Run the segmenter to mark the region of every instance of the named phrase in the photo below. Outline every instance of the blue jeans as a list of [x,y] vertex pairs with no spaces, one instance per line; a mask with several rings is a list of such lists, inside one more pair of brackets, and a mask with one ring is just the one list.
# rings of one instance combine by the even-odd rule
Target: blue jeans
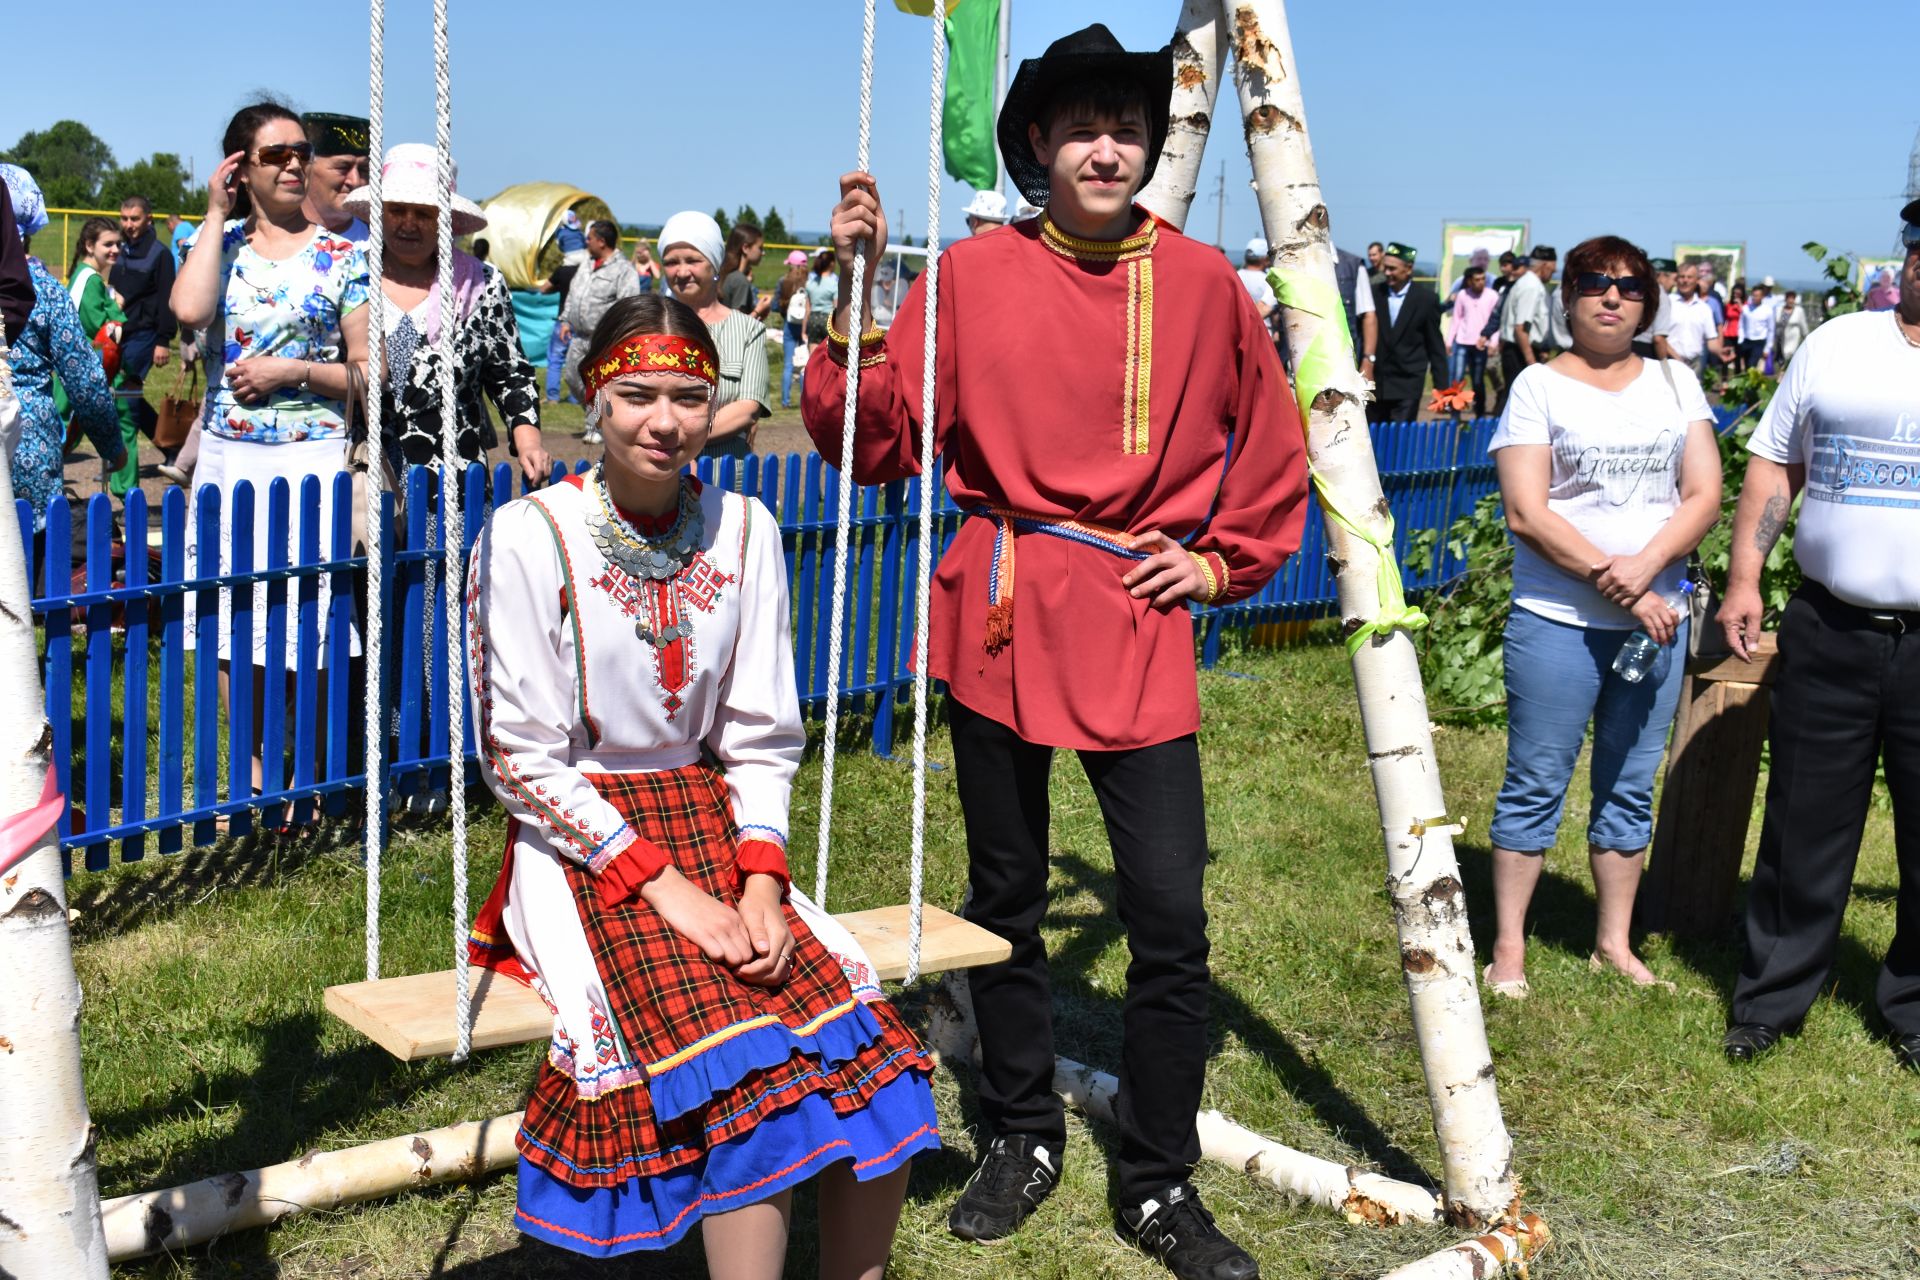
[[1646,678],[1635,685],[1611,671],[1612,662],[1633,632],[1562,624],[1515,605],[1505,631],[1505,683],[1508,701],[1509,747],[1505,780],[1496,802],[1490,837],[1495,846],[1519,852],[1543,852],[1554,845],[1563,805],[1589,722],[1593,728],[1588,842],[1592,847],[1629,852],[1646,848],[1652,838],[1654,777],[1666,748],[1684,674],[1688,624],[1684,616],[1674,644],[1664,649]]
[[804,345],[804,334],[800,323],[789,320],[784,323],[782,340],[783,350],[783,368],[781,393],[782,407],[790,407],[794,373],[793,358],[797,348]]
[[1465,377],[1471,377],[1474,394],[1474,407],[1475,417],[1485,414],[1485,379],[1487,363],[1487,350],[1473,346],[1455,344],[1450,347],[1449,370],[1449,384],[1457,384]]
[[546,362],[546,398],[550,401],[558,401],[561,397],[563,368],[568,344],[560,339],[560,323],[556,320],[549,339]]

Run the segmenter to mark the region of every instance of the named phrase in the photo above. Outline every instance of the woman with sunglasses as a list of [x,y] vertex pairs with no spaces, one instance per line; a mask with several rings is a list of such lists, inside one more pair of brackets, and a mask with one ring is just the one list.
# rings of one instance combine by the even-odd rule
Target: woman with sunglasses
[[793,1186],[816,1181],[823,1280],[881,1280],[913,1156],[939,1146],[926,1054],[879,990],[858,942],[790,885],[784,845],[791,785],[807,741],[795,688],[781,529],[760,501],[701,484],[688,473],[717,417],[720,352],[701,317],[676,299],[652,293],[615,302],[596,327],[581,365],[589,412],[606,445],[594,469],[496,509],[470,561],[467,623],[476,736],[491,786],[510,816],[504,867],[473,928],[473,959],[535,986],[554,1013],[552,1045],[537,1072],[520,1134],[516,1226],[543,1241],[593,1257],[667,1248],[698,1225],[712,1276],[772,1280],[783,1273]]
[[[1561,812],[1589,723],[1594,736],[1587,841],[1599,912],[1591,968],[1616,970],[1641,987],[1658,981],[1630,949],[1629,928],[1646,846],[1651,841],[1653,784],[1677,705],[1688,627],[1683,589],[1686,559],[1718,518],[1722,473],[1709,409],[1694,372],[1676,361],[1644,360],[1630,346],[1657,316],[1655,273],[1642,249],[1610,235],[1579,244],[1567,258],[1563,286],[1571,349],[1518,375],[1490,446],[1515,547],[1512,601],[1504,652],[1509,729],[1508,765],[1491,827],[1497,936],[1484,979],[1497,995],[1525,996],[1526,910],[1559,827]],[[1615,670],[1616,660],[1637,631],[1663,646],[1642,679]]]
[[[303,207],[307,193],[306,166],[313,154],[297,116],[275,103],[256,103],[235,113],[222,139],[225,158],[211,174],[205,222],[193,238],[171,294],[172,310],[183,328],[216,327],[221,335],[208,340],[222,362],[211,368],[192,501],[207,487],[221,489],[222,549],[230,544],[233,489],[242,480],[252,482],[254,565],[269,564],[267,505],[272,480],[286,479],[295,504],[286,553],[297,563],[302,480],[310,475],[320,478],[319,545],[330,554],[334,479],[347,465],[348,399],[366,364],[367,265],[359,247],[310,220]],[[267,662],[295,665],[298,627],[288,626],[285,654],[268,654],[265,643],[266,585],[257,584],[252,668],[259,684]],[[230,588],[223,588],[219,644],[224,690],[228,663],[249,661],[230,652]],[[195,547],[189,546],[189,574],[226,573],[227,565],[194,565]],[[326,574],[319,579],[319,617],[329,617],[330,583]],[[255,754],[255,786],[262,786],[261,759]]]

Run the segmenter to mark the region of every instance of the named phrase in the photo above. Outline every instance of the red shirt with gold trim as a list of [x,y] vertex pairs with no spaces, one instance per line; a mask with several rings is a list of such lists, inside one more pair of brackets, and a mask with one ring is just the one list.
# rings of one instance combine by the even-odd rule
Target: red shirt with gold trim
[[[1092,242],[1065,236],[1044,216],[960,241],[941,254],[939,273],[936,437],[950,494],[965,511],[1013,511],[1031,519],[1013,526],[1014,581],[998,570],[1007,526],[992,519],[968,518],[941,562],[932,587],[930,668],[967,707],[1011,726],[1029,741],[1066,748],[1117,749],[1149,745],[1197,731],[1199,720],[1192,614],[1183,606],[1164,613],[1131,596],[1119,580],[1136,562],[1101,547],[1157,528],[1196,552],[1217,603],[1246,598],[1268,581],[1300,543],[1308,482],[1300,414],[1266,329],[1226,259],[1142,213],[1137,232],[1122,241]],[[855,450],[855,479],[870,484],[918,474],[924,329],[924,276],[911,287],[884,339],[862,343]],[[830,462],[840,457],[846,374],[846,346],[829,344],[829,359],[812,362],[802,406],[808,431]],[[1017,580],[1009,634],[990,613]],[[1035,530],[1042,522],[1079,522],[1065,537]]]

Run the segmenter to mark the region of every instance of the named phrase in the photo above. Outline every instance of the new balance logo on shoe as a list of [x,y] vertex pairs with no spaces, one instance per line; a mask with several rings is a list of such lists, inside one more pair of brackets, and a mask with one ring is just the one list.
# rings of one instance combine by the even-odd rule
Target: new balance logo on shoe
[[1038,1138],[1016,1135],[995,1139],[949,1215],[949,1228],[956,1236],[981,1243],[1007,1238],[1038,1206],[1058,1184],[1059,1171],[1054,1151]]

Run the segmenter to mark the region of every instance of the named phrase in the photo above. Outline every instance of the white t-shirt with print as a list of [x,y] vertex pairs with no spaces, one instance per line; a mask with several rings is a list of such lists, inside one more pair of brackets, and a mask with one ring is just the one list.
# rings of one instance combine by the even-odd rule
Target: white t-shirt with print
[[[1643,360],[1640,376],[1621,392],[1608,392],[1566,376],[1545,363],[1529,367],[1515,380],[1488,452],[1511,446],[1544,445],[1552,451],[1548,505],[1606,555],[1637,554],[1680,505],[1680,466],[1689,425],[1712,415],[1694,373],[1677,362],[1668,362],[1671,386],[1658,360]],[[1640,624],[1628,610],[1606,600],[1590,582],[1563,570],[1525,544],[1516,541],[1513,603],[1552,620],[1584,627],[1631,630]],[[1677,591],[1686,574],[1684,558],[1661,570],[1650,589],[1664,595]]]
[[1793,549],[1803,573],[1845,601],[1870,609],[1920,609],[1920,558],[1911,551],[1920,541],[1920,350],[1907,341],[1893,312],[1859,312],[1827,320],[1801,342],[1763,419],[1747,444],[1753,454],[1784,465],[1805,465],[1805,484]]

